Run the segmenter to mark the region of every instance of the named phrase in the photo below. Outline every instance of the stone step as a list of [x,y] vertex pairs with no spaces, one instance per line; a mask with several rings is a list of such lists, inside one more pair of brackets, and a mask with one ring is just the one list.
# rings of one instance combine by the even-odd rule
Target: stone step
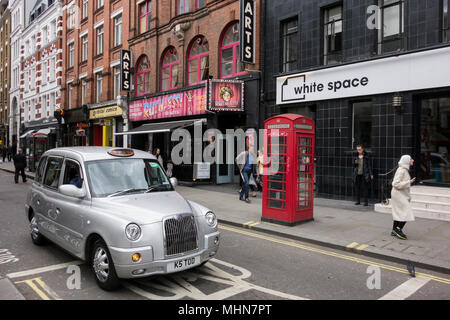
[[416,186],[411,187],[411,194],[424,194],[441,195],[450,197],[450,188],[438,187],[434,187],[418,185]]
[[411,197],[413,201],[421,201],[433,203],[442,203],[450,205],[450,195],[439,194],[425,193],[415,193],[411,192]]
[[[436,210],[433,209],[419,208],[413,206],[413,212],[416,218],[422,218],[435,220],[446,221],[450,221],[450,212],[448,211]],[[375,211],[381,213],[392,214],[392,208],[390,202],[387,206],[382,204],[375,204]]]
[[444,212],[449,212],[450,214],[450,201],[449,203],[443,202],[437,202],[425,201],[417,200],[413,198],[412,201],[412,205],[414,208],[436,210]]

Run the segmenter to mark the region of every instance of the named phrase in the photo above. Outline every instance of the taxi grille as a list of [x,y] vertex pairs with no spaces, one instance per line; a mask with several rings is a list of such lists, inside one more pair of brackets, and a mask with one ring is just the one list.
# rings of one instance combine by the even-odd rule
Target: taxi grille
[[195,250],[198,248],[197,239],[197,231],[195,223],[195,220],[193,216],[183,216],[180,218],[171,218],[164,221],[164,227],[166,243],[166,255],[168,256],[175,255]]

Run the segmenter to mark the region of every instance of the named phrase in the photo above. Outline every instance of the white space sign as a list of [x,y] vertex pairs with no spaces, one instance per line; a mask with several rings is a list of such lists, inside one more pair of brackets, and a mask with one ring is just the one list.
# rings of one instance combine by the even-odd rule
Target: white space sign
[[397,92],[417,90],[450,86],[450,47],[438,49],[375,60],[326,69],[287,76],[277,77],[277,104],[285,104],[334,99]]

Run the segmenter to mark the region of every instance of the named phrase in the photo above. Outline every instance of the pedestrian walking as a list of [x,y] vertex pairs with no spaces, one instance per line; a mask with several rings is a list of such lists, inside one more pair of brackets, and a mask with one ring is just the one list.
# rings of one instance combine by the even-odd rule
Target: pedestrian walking
[[257,177],[256,181],[258,185],[258,191],[262,191],[263,181],[263,154],[262,150],[258,150],[257,165]]
[[14,180],[15,178],[15,182],[17,185],[19,178],[19,174],[21,174],[24,184],[27,180],[26,179],[25,171],[26,165],[26,158],[21,149],[19,149],[18,152],[13,158],[15,169],[15,175]]
[[7,157],[8,150],[6,146],[3,146],[1,150],[2,159],[3,163],[4,163]]
[[163,159],[161,155],[161,152],[159,148],[156,148],[154,151],[153,155],[156,157],[162,168],[164,168],[164,163]]
[[11,162],[12,157],[16,154],[14,153],[13,152],[13,146],[12,148],[11,146],[7,148],[7,153],[8,161]]
[[368,193],[370,182],[374,178],[373,175],[371,163],[371,160],[368,155],[365,151],[363,145],[357,145],[357,149],[358,155],[355,159],[354,162],[353,181],[356,193],[357,200],[355,204],[360,206],[361,202],[361,195],[364,199],[364,206],[368,206]]
[[406,234],[404,234],[403,229],[406,223],[410,221],[416,221],[413,213],[411,203],[410,188],[417,178],[411,178],[409,172],[410,167],[414,164],[414,160],[408,155],[403,155],[400,160],[392,184],[391,198],[393,221],[393,229],[391,235],[399,238],[403,240],[407,240]]
[[243,183],[242,184],[242,188],[240,194],[239,199],[248,203],[250,203],[249,196],[249,192],[251,180],[253,179],[253,185],[254,183],[254,176],[256,173],[256,159],[254,153],[254,147],[249,147],[248,151],[244,151],[236,157],[236,162],[239,168]]

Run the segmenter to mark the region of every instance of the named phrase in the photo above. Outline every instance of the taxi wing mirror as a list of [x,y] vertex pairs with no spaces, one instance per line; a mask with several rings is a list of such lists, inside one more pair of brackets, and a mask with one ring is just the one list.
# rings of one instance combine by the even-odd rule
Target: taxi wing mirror
[[173,187],[174,188],[178,185],[178,181],[177,178],[173,177],[169,179],[169,180]]
[[82,188],[77,188],[76,186],[69,184],[64,184],[66,185],[61,185],[59,188],[59,192],[64,195],[81,199],[85,197],[86,195],[86,191]]

